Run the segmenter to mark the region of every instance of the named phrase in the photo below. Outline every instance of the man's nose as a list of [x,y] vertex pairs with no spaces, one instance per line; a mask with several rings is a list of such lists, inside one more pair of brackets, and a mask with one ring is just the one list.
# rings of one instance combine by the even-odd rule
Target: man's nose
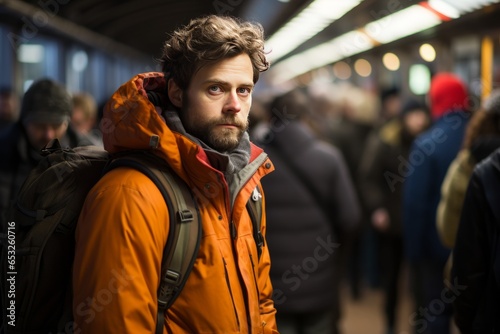
[[236,91],[235,91],[230,93],[227,97],[227,98],[224,110],[225,112],[236,113],[240,112],[241,110],[241,102],[239,97]]

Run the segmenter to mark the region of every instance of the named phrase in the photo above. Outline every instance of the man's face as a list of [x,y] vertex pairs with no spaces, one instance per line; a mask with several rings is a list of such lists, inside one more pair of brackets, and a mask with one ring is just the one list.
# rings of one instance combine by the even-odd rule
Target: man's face
[[[251,94],[254,86],[253,81],[253,70],[249,55],[241,54],[232,58],[224,59],[218,62],[202,67],[193,77],[187,90],[183,92],[169,89],[169,96],[176,106],[181,108],[181,118],[186,131],[190,134],[198,138],[219,152],[225,152],[236,148],[248,126],[248,117],[251,105]],[[175,94],[181,94],[181,97],[175,97]],[[171,84],[175,85],[172,79]]]
[[10,94],[0,94],[0,120],[11,121],[12,121],[16,120],[18,111],[17,102],[17,101],[14,95]]
[[76,129],[78,132],[86,134],[87,133],[92,129],[92,123],[91,119],[87,118],[84,111],[81,107],[74,107],[72,113],[71,117],[71,121],[73,129]]
[[30,122],[25,125],[26,132],[30,143],[32,147],[38,150],[42,149],[49,141],[55,138],[61,138],[65,135],[68,125],[68,121],[63,121],[65,122],[54,124],[48,123]]
[[423,110],[418,109],[410,112],[405,115],[403,119],[404,125],[411,136],[416,136],[424,131],[429,125],[430,120],[428,114]]

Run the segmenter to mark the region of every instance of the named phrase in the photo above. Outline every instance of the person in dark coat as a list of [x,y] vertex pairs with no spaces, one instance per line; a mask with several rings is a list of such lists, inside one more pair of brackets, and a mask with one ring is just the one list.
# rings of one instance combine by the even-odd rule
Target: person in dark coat
[[359,179],[362,186],[362,197],[369,213],[371,223],[377,234],[377,241],[379,252],[378,263],[380,267],[385,300],[384,306],[386,333],[390,334],[395,333],[396,312],[397,306],[400,271],[403,261],[402,210],[403,179],[399,170],[400,159],[407,159],[411,145],[416,136],[428,128],[430,121],[430,117],[425,105],[411,98],[405,101],[398,117],[392,119],[374,133],[367,142],[359,170]]
[[451,310],[451,303],[443,301],[441,297],[447,293],[443,280],[443,269],[449,255],[450,251],[441,244],[436,227],[436,213],[440,198],[441,186],[449,166],[458,153],[463,141],[465,130],[470,117],[468,110],[469,98],[465,84],[456,75],[449,73],[438,73],[432,78],[429,94],[431,113],[434,123],[428,130],[416,138],[407,159],[400,159],[400,166],[404,182],[403,197],[403,226],[405,251],[414,275],[421,278],[416,290],[422,292],[422,305],[418,305],[416,310],[410,317],[410,323],[418,333],[448,334],[450,330]]
[[[465,195],[474,167],[485,158],[495,151],[500,145],[500,89],[497,89],[488,97],[480,108],[474,112],[468,125],[461,150],[450,166],[442,185],[441,192],[441,196],[436,219],[438,233],[444,246],[450,249],[453,249]],[[452,262],[453,254],[451,254],[447,262],[444,275],[446,280],[451,280],[450,271]]]
[[294,333],[304,333],[327,334],[338,333],[338,321],[340,316],[339,289],[340,272],[339,259],[349,240],[348,236],[356,230],[360,217],[360,209],[354,187],[341,153],[330,144],[320,141],[304,121],[310,105],[310,101],[305,93],[297,89],[275,98],[269,109],[272,113],[268,123],[268,130],[264,138],[257,140],[275,164],[276,170],[264,180],[262,184],[265,191],[268,227],[267,232],[267,241],[273,264],[270,275],[274,290],[274,300],[277,311],[277,324],[281,334]]
[[500,226],[500,149],[498,149],[488,157],[476,165],[471,177],[465,196],[453,252],[454,256],[452,270],[454,298],[453,297],[454,317],[455,321],[462,334],[491,333],[496,333],[500,332]]
[[24,181],[30,172],[42,158],[40,151],[51,139],[58,138],[61,142],[62,147],[72,147],[93,144],[89,139],[73,130],[69,125],[72,104],[70,95],[64,87],[50,79],[41,79],[31,85],[23,97],[19,120],[0,132],[0,155],[3,159],[0,159],[0,216],[4,223],[7,210],[11,205]]
[[[374,282],[377,270],[368,270],[374,267],[371,260],[373,245],[366,242],[367,232],[367,213],[360,192],[363,186],[357,175],[367,139],[374,128],[379,112],[377,95],[356,86],[345,84],[334,86],[313,98],[313,106],[316,118],[324,128],[322,137],[339,149],[342,154],[355,187],[356,193],[360,201],[362,216],[359,231],[352,240],[349,258],[345,259],[344,267],[347,275],[346,280],[349,286],[352,298],[357,299],[361,298],[366,269],[368,275],[366,275],[370,282]],[[327,119],[335,119],[336,121],[325,122],[323,115],[327,115]],[[337,117],[328,116],[332,114]]]

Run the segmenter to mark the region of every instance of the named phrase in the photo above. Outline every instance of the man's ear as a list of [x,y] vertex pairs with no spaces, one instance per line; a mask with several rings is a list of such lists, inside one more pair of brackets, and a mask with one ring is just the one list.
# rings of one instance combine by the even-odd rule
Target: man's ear
[[179,86],[175,83],[175,82],[171,77],[168,82],[168,95],[169,99],[174,106],[178,108],[182,108],[183,103],[182,99],[183,93]]

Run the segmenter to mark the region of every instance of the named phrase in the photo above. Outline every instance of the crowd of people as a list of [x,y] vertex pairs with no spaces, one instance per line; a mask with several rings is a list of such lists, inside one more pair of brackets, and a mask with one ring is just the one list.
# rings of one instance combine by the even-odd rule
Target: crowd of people
[[[199,255],[181,298],[167,311],[166,326],[174,332],[255,332],[291,334],[339,334],[343,308],[340,288],[346,283],[353,298],[362,300],[364,286],[383,290],[385,334],[395,333],[403,264],[408,264],[414,315],[408,320],[415,333],[448,334],[453,320],[464,334],[498,329],[500,260],[498,256],[500,165],[500,92],[494,91],[480,106],[473,106],[467,85],[455,73],[435,73],[427,97],[404,95],[399,87],[380,88],[378,93],[347,84],[298,87],[264,100],[251,94],[261,72],[269,66],[264,56],[262,32],[258,26],[215,17],[198,19],[171,35],[162,54],[162,72],[141,74],[125,84],[112,97],[101,115],[91,95],[77,92],[70,94],[63,85],[47,78],[35,81],[20,99],[11,88],[0,88],[0,155],[0,211],[3,222],[25,178],[42,158],[40,151],[51,139],[58,138],[64,146],[96,145],[115,153],[128,149],[151,150],[151,134],[161,136],[154,150],[193,188],[206,195],[201,209],[204,233]],[[90,322],[81,317],[75,319],[84,332],[151,333],[154,326],[158,260],[169,228],[153,223],[168,216],[156,190],[136,171],[123,169],[107,174],[89,195],[78,226],[74,275],[75,305],[102,290],[118,270],[135,279],[119,287],[120,295]],[[257,184],[261,184],[266,207],[264,254],[260,257],[248,246],[254,243],[245,203]],[[102,133],[98,126],[100,115],[116,126],[114,133]],[[158,111],[147,98],[153,94],[163,103]],[[124,118],[117,106],[133,107]]]

